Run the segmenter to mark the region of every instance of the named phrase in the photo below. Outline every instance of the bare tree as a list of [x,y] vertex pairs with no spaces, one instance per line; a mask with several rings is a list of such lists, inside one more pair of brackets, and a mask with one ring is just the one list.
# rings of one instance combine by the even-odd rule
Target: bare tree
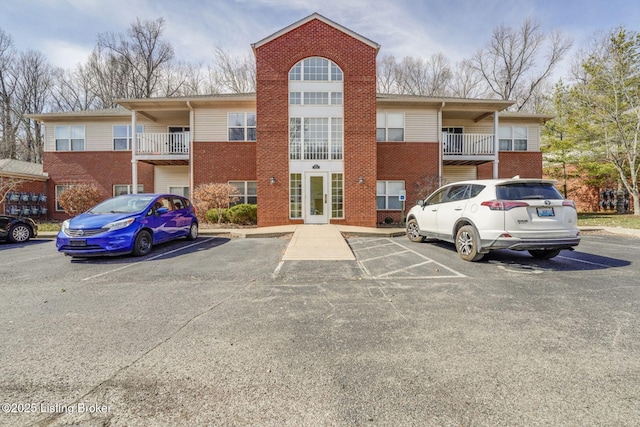
[[8,177],[4,176],[0,176],[0,203],[4,202],[7,198],[7,196],[10,192],[14,192],[18,190],[23,183],[30,182],[25,179]]
[[20,134],[17,142],[21,160],[38,163],[42,163],[43,143],[43,135],[40,123],[25,116],[30,113],[44,113],[53,85],[53,69],[41,52],[31,50],[20,54],[15,66],[15,72],[18,77],[14,108],[20,124]]
[[16,54],[13,45],[13,38],[8,34],[0,29],[0,133],[0,158],[16,158],[16,144],[17,124],[15,120],[12,104],[12,100],[16,89],[16,80],[13,68],[14,59]]
[[456,64],[455,70],[453,71],[449,86],[449,92],[452,96],[462,98],[480,98],[486,95],[484,89],[482,82],[482,76],[474,68],[470,60],[464,60]]
[[397,76],[397,68],[398,66],[395,57],[392,55],[386,55],[377,61],[377,91],[380,93],[391,94],[398,93],[398,86],[396,78]]
[[159,84],[159,94],[166,97],[177,96],[186,96],[203,94],[207,93],[206,79],[199,65],[194,65],[182,62],[166,65]]
[[249,54],[242,57],[234,57],[219,46],[215,48],[214,57],[214,66],[210,70],[210,86],[213,93],[250,93],[255,92],[256,84],[256,71],[254,58]]
[[88,65],[78,65],[75,70],[56,69],[53,71],[54,87],[52,90],[50,101],[50,109],[54,111],[82,111],[97,108],[99,100],[95,91],[96,83],[88,69]]
[[400,93],[407,94],[425,96],[442,96],[446,94],[447,86],[451,77],[451,72],[448,61],[442,53],[432,55],[427,61],[421,58],[406,57],[398,64],[396,78]]
[[447,94],[452,75],[449,62],[441,52],[433,55],[426,60],[421,58],[405,57],[399,64],[393,56],[385,56],[377,64],[377,85],[379,93],[390,93],[425,96],[443,96]]
[[571,47],[572,41],[558,32],[545,33],[537,21],[526,19],[519,29],[502,25],[494,29],[491,39],[487,45],[479,50],[471,60],[473,66],[481,75],[490,92],[501,99],[510,99],[516,102],[514,109],[518,111],[526,111],[530,105],[530,100],[537,88],[549,78],[554,68]]
[[127,95],[136,98],[148,98],[157,94],[164,69],[174,59],[174,52],[171,45],[161,39],[165,22],[162,17],[154,21],[137,19],[130,27],[126,34],[103,33],[98,36],[98,48],[107,49],[113,56],[106,55],[107,62],[112,59],[118,63],[116,68],[118,72],[128,71],[128,80]]

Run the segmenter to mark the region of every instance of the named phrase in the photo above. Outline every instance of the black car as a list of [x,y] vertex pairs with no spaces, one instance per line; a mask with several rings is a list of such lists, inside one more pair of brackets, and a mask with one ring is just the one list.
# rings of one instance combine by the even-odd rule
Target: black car
[[15,243],[25,242],[32,238],[36,237],[38,229],[37,224],[31,219],[27,217],[19,217],[8,215],[0,215],[0,241],[9,241]]

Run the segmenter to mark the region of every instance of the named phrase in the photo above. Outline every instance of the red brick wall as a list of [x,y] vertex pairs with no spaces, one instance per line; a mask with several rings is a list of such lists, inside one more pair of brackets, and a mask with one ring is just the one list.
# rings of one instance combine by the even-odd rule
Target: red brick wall
[[[258,226],[265,226],[300,222],[289,220],[288,121],[288,73],[291,67],[301,60],[308,57],[319,56],[334,61],[344,72],[344,181],[345,219],[342,223],[363,226],[374,226],[376,222],[375,199],[376,164],[377,154],[375,127],[376,113],[376,50],[329,25],[319,20],[313,20],[257,48],[256,53],[257,88],[257,136],[258,142],[256,151],[259,210],[258,215]],[[368,185],[358,185],[360,175]],[[276,179],[276,185],[270,185],[269,181],[272,176]]]
[[[382,142],[378,142],[378,149],[377,180],[403,180],[405,184],[406,195],[405,214],[416,202],[420,198],[418,194],[426,177],[438,175],[438,143]],[[386,217],[391,217],[396,222],[401,222],[403,216],[401,211],[377,211],[377,223],[383,223]]]
[[[114,184],[129,184],[132,179],[131,152],[125,152],[83,151],[85,152],[44,152],[43,161],[45,168],[45,172],[49,173],[50,178],[47,184],[48,201],[47,206],[50,219],[61,220],[68,218],[67,213],[55,211],[55,185],[61,185],[77,183],[95,184],[103,191],[106,197],[112,197]],[[138,161],[138,184],[143,184],[145,192],[153,192],[154,186],[154,166]]]
[[[542,178],[542,152],[505,152],[503,151],[499,153],[499,167],[498,172],[499,178],[509,178],[518,175],[522,178]],[[478,165],[478,179],[488,179],[493,178],[493,162]]]
[[256,180],[256,142],[195,142],[193,147],[194,185],[196,187],[201,184],[210,183],[225,183],[231,180],[235,180],[252,181]]

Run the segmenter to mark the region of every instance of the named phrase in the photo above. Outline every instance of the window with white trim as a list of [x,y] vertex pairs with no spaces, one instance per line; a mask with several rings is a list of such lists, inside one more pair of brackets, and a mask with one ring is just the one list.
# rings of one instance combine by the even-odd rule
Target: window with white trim
[[343,105],[343,92],[303,92],[295,91],[289,93],[289,101],[290,105]]
[[302,103],[302,93],[300,92],[290,92],[289,97],[290,95],[290,101],[289,101],[291,105],[301,105]]
[[68,189],[72,187],[71,183],[66,185],[56,185],[55,188],[55,210],[59,212],[64,212],[64,208],[60,205],[58,201],[61,194]]
[[85,151],[85,125],[80,125],[78,126],[55,126],[54,130],[55,138],[55,151]]
[[257,134],[256,133],[256,113],[228,113],[228,141],[256,141]]
[[[127,194],[132,194],[132,185],[130,184],[115,184],[117,185],[113,185],[113,195],[116,196]],[[144,188],[143,184],[138,184],[137,187],[137,193],[139,194],[144,192]]]
[[169,186],[167,191],[171,194],[177,195],[185,197],[189,197],[189,186]]
[[289,192],[290,192],[289,198],[290,202],[290,219],[298,219],[302,218],[302,174],[298,173],[290,174]]
[[310,57],[299,62],[293,66],[289,73],[289,80],[296,81],[343,81],[343,74],[341,69],[333,62],[327,59],[319,57]]
[[[132,138],[131,129],[131,125],[113,125],[113,147],[114,151],[118,151],[131,150],[131,144]],[[143,125],[136,125],[136,134],[143,133]]]
[[499,151],[527,151],[528,143],[528,128],[525,126],[499,126]]
[[290,160],[342,160],[343,156],[343,119],[336,117],[329,118],[327,117],[291,117],[289,133],[290,137]]
[[378,142],[392,141],[393,142],[400,142],[404,141],[404,113],[383,113],[377,113],[376,138]]
[[229,207],[239,204],[257,204],[257,181],[229,181],[228,184],[236,188],[238,192],[235,196],[239,199],[235,202],[229,202]]
[[405,181],[377,181],[376,200],[377,210],[402,210],[402,201],[399,200],[400,192],[405,189]]
[[332,218],[344,218],[343,197],[343,173],[331,173],[331,212]]

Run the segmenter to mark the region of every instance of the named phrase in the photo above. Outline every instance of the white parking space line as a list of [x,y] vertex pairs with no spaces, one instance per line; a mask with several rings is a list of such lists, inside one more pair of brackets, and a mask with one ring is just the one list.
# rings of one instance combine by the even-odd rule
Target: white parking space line
[[610,265],[584,260],[577,258],[562,256],[557,256],[557,258],[560,258],[572,261],[575,261],[591,265],[608,268],[613,267]]
[[468,277],[468,276],[434,260],[419,253],[397,242],[391,240],[391,242],[401,247],[418,256],[431,261],[435,264],[449,271],[458,277]]
[[[360,261],[364,262],[368,262],[380,259],[388,258],[400,254],[409,252],[409,250],[405,250],[405,251],[396,252],[388,254],[381,256],[370,258],[364,259]],[[366,248],[369,249],[370,249],[370,247]],[[384,246],[388,246],[390,245],[386,245]]]
[[391,246],[393,245],[393,242],[389,243],[388,241],[388,243],[371,246],[367,246],[366,249],[371,250],[369,249],[374,249],[382,247]]
[[280,261],[277,266],[273,273],[272,272],[272,277],[275,278],[277,277],[284,264],[284,261]]
[[140,261],[136,261],[132,263],[91,276],[80,279],[83,281],[91,280],[100,277],[123,270],[141,263],[144,262],[149,261],[177,252],[182,251],[189,248],[200,245],[209,241],[215,239],[215,237],[210,237],[198,242],[185,246],[166,252],[161,253],[151,257],[142,259]]
[[[360,259],[359,257],[357,261],[360,268],[366,276],[372,279],[437,279],[457,277],[458,278],[466,278],[467,276],[457,271],[395,241],[388,238],[383,239],[376,239],[376,241],[385,243],[370,246],[367,244],[372,242],[372,240],[363,241],[363,246],[359,248],[353,245],[353,249],[361,254],[372,249],[391,246],[398,246],[404,250],[394,251],[390,250],[387,254],[379,256]],[[405,267],[375,275],[371,271],[365,264],[382,259],[387,259],[408,253],[414,255],[424,260],[424,261],[405,266]],[[452,274],[446,274],[422,276],[392,276],[401,273],[423,266],[431,264],[437,266],[436,271],[445,270]]]
[[432,260],[428,260],[420,263],[411,265],[404,268],[391,271],[378,275],[377,278],[381,278],[394,274],[409,270],[410,269],[429,264],[433,262]]

